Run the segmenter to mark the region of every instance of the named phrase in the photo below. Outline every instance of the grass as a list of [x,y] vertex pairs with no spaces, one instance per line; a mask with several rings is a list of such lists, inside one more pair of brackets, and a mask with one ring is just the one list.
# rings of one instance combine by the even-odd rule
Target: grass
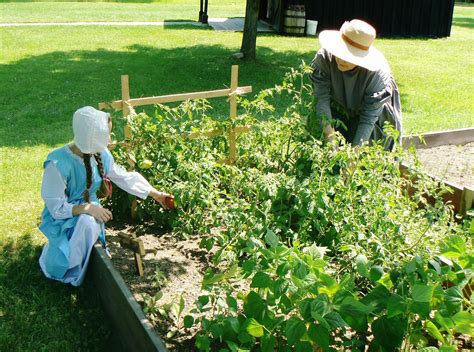
[[[82,22],[105,21],[109,22],[118,21],[144,21],[148,22],[170,20],[197,21],[199,16],[199,0],[192,1],[188,0],[161,0],[149,1],[137,0],[135,1],[97,2],[72,2],[68,3],[58,2],[42,2],[0,3],[0,23],[60,22]],[[231,17],[244,16],[245,10],[245,0],[221,0],[217,1],[209,1],[208,17]]]
[[[130,74],[132,97],[217,89],[229,84],[231,64],[240,64],[239,85],[252,85],[256,91],[278,83],[289,67],[298,65],[301,59],[310,61],[319,45],[314,38],[294,38],[260,34],[258,41],[258,59],[254,62],[235,62],[229,56],[240,48],[241,35],[183,26],[147,27],[91,27],[0,27],[0,103],[2,110],[0,129],[0,322],[0,350],[10,351],[19,350],[105,350],[110,336],[110,329],[94,296],[87,295],[87,286],[78,290],[44,279],[38,268],[37,260],[44,237],[36,230],[43,203],[39,195],[43,160],[51,149],[68,142],[72,138],[71,115],[79,107],[120,98],[120,74]],[[470,58],[472,50],[474,7],[457,4],[451,38],[441,39],[377,39],[377,46],[386,54],[402,93],[405,129],[409,132],[417,132],[474,126],[472,83],[474,64]],[[55,21],[92,20],[125,20],[196,19],[198,0],[173,0],[149,3],[0,3],[1,22]],[[243,14],[243,2],[225,0],[218,3],[236,3],[229,13],[222,5],[220,12],[213,12],[217,2],[210,2],[209,16],[217,17]],[[228,106],[223,101],[216,108],[219,113],[226,114]],[[156,6],[156,13],[150,13],[150,6]]]

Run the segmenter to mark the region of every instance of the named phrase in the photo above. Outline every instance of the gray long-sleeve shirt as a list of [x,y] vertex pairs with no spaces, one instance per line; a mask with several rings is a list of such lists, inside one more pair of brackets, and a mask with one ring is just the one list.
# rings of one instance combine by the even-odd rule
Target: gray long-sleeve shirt
[[[385,121],[389,121],[395,128],[401,131],[401,114],[399,94],[388,65],[385,61],[384,67],[377,71],[370,71],[359,66],[350,71],[343,72],[338,69],[334,55],[322,47],[317,53],[311,64],[313,71],[311,77],[317,102],[316,109],[319,114],[332,118],[331,105],[331,100],[344,109],[349,118],[358,118],[359,122],[352,143],[358,145],[370,139],[379,139],[383,137],[380,132]],[[376,123],[380,127],[373,134]]]

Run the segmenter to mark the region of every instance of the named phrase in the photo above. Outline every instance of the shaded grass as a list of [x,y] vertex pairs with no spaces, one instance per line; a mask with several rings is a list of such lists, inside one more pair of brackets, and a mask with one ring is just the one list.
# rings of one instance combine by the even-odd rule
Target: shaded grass
[[35,235],[26,233],[20,237],[3,243],[0,252],[0,350],[5,351],[107,351],[110,344],[111,329],[98,302],[98,294],[93,292],[90,283],[86,281],[83,286],[78,289],[55,282],[45,280],[37,264],[39,249],[36,245]]
[[[258,59],[254,62],[237,62],[229,57],[240,48],[241,34],[183,27],[58,27],[0,28],[1,49],[0,54],[0,103],[2,110],[0,122],[0,234],[0,350],[102,350],[106,347],[101,335],[111,336],[97,302],[86,294],[85,288],[75,289],[45,279],[39,271],[37,260],[44,238],[37,229],[42,202],[39,194],[43,161],[50,150],[72,139],[71,116],[78,107],[118,99],[120,95],[120,74],[130,74],[131,95],[135,97],[217,89],[229,85],[231,64],[238,63],[240,68],[239,84],[253,86],[255,92],[280,82],[284,73],[303,59],[308,63],[319,46],[316,39],[260,35],[258,39]],[[377,45],[387,56],[402,93],[405,129],[409,132],[417,132],[474,126],[472,83],[474,64],[469,55],[472,51],[472,27],[464,25],[474,18],[472,6],[456,6],[452,37],[443,39],[377,39]],[[217,114],[228,114],[228,104],[222,99],[213,101]],[[71,4],[57,4],[56,11]],[[178,19],[184,11],[171,14]],[[62,11],[59,18],[64,18],[67,11]],[[140,7],[151,4],[132,4]]]

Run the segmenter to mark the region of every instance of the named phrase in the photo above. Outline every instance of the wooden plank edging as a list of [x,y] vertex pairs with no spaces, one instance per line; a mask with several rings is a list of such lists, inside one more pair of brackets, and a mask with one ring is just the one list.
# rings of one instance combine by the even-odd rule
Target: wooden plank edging
[[404,148],[408,148],[412,145],[418,149],[422,149],[429,148],[446,145],[462,145],[467,144],[474,141],[474,127],[470,128],[467,128],[426,133],[414,135],[408,135],[402,137],[402,145]]
[[[453,205],[454,212],[461,215],[465,215],[468,210],[474,208],[474,190],[467,187],[463,187],[445,180],[439,178],[428,173],[426,175],[440,184],[442,183],[452,189],[452,192],[446,193],[442,196],[445,203],[449,203]],[[406,175],[410,166],[401,162],[400,168],[402,175]],[[433,202],[433,199],[427,198],[428,202]]]
[[149,351],[168,352],[162,340],[156,333],[152,325],[145,316],[140,306],[133,296],[131,292],[121,276],[115,268],[110,260],[106,255],[100,244],[96,244],[93,249],[91,256],[88,275],[90,275],[97,289],[106,312],[114,327],[116,334],[120,339],[125,351]]

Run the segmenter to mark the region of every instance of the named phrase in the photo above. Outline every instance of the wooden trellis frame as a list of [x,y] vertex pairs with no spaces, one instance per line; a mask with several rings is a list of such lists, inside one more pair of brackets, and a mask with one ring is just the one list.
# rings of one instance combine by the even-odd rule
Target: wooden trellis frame
[[[121,75],[121,87],[122,99],[111,102],[105,102],[99,103],[99,110],[110,108],[122,111],[124,117],[136,114],[134,107],[175,102],[196,99],[206,99],[220,97],[229,97],[230,112],[229,117],[230,126],[227,131],[218,129],[204,132],[194,132],[187,135],[186,138],[193,139],[203,137],[213,137],[221,135],[227,135],[229,146],[229,157],[224,161],[228,163],[234,163],[237,157],[237,152],[236,139],[239,134],[247,132],[251,126],[234,126],[233,122],[237,116],[237,96],[252,92],[252,87],[248,86],[238,87],[238,65],[233,65],[231,69],[231,77],[230,88],[217,90],[178,94],[147,97],[141,98],[130,98],[129,78],[128,75]],[[127,123],[124,128],[125,146],[131,147],[125,142],[132,137],[130,127]],[[135,161],[129,160],[130,170],[134,170]]]
[[[252,87],[248,86],[238,87],[238,65],[233,65],[231,69],[231,77],[230,88],[217,90],[187,93],[139,98],[131,98],[130,94],[129,79],[128,75],[121,75],[121,93],[122,99],[111,102],[101,102],[98,106],[99,110],[103,110],[109,108],[122,111],[124,117],[136,114],[134,107],[147,105],[162,104],[197,99],[207,99],[219,97],[228,97],[230,106],[229,119],[229,129],[225,130],[218,129],[202,132],[194,132],[184,136],[189,139],[193,139],[201,137],[213,137],[222,135],[226,135],[228,139],[229,151],[229,157],[221,162],[232,164],[237,160],[237,146],[236,142],[237,136],[250,130],[251,126],[234,126],[233,122],[237,116],[237,96],[252,92]],[[127,142],[132,138],[132,132],[130,127],[127,123],[124,127],[124,139],[123,144],[128,150],[131,149],[131,144]],[[137,207],[136,200],[133,200],[131,205],[132,211],[132,218],[136,218],[136,211]],[[129,171],[135,170],[135,161],[128,157]]]

